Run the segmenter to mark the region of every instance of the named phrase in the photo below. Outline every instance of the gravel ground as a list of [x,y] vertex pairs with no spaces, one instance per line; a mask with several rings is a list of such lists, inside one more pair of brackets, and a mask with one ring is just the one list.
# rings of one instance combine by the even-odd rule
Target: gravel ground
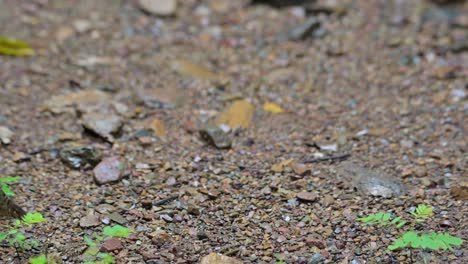
[[[196,263],[213,251],[246,263],[369,263],[424,263],[419,250],[390,251],[386,248],[400,235],[398,230],[364,225],[355,219],[375,212],[390,212],[410,218],[410,212],[420,204],[431,206],[435,215],[423,224],[413,226],[416,230],[443,232],[466,239],[468,223],[466,153],[468,62],[468,5],[465,1],[437,4],[427,1],[350,0],[346,1],[296,1],[296,6],[272,6],[276,1],[182,0],[176,5],[147,11],[139,1],[45,0],[0,0],[0,35],[28,41],[37,54],[27,57],[0,57],[0,126],[14,132],[0,147],[0,177],[20,176],[22,181],[11,185],[16,203],[29,212],[41,212],[48,221],[26,230],[27,236],[38,240],[41,244],[34,250],[19,252],[5,243],[0,244],[0,263],[25,263],[29,257],[45,252],[61,263],[81,263],[86,260],[84,236],[102,235],[103,227],[118,223],[135,231],[131,236],[117,239],[122,243],[113,249],[110,241],[100,251],[110,251],[118,263]],[[425,252],[429,263],[468,263],[467,248],[465,243],[453,251]]]

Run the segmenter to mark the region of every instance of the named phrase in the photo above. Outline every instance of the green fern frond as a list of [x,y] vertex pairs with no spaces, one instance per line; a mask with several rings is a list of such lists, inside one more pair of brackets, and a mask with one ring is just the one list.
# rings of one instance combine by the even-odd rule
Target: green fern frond
[[429,234],[419,234],[413,231],[409,231],[400,238],[396,240],[390,245],[388,247],[389,250],[395,250],[408,247],[419,249],[444,250],[453,250],[453,246],[460,246],[463,242],[463,240],[457,237],[452,236],[446,233],[435,233],[433,232]]
[[391,217],[392,217],[391,213],[384,213],[380,212],[376,214],[372,214],[366,217],[358,218],[356,219],[359,221],[363,222],[367,224],[372,224],[370,225],[377,224],[383,226],[391,224],[394,225],[399,228],[406,224],[406,222],[405,221],[401,221],[402,217],[397,217],[390,221]]
[[419,223],[426,221],[425,220],[433,215],[433,210],[431,207],[424,205],[419,205],[414,212],[410,213],[416,218],[416,222],[420,222]]

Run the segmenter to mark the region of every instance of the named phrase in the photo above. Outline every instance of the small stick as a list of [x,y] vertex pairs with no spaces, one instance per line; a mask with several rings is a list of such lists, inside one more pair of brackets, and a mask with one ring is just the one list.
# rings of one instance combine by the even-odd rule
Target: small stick
[[303,163],[315,163],[327,161],[333,161],[340,160],[338,161],[344,160],[351,156],[351,154],[347,153],[344,154],[334,155],[326,157],[312,159],[303,161]]
[[170,202],[180,197],[178,196],[180,195],[173,195],[175,196],[171,196],[165,199],[163,199],[154,203],[153,205],[156,206],[160,206]]

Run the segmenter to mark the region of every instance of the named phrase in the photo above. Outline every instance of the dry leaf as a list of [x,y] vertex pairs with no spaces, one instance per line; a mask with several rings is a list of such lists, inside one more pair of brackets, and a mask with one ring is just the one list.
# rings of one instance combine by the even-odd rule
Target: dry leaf
[[223,124],[228,126],[232,129],[239,128],[247,128],[250,124],[253,117],[254,111],[254,106],[246,100],[236,100],[228,107],[216,118],[215,123],[218,125],[223,125]]
[[284,109],[280,106],[274,103],[270,102],[266,102],[265,104],[264,102],[263,109],[264,111],[269,112],[275,114],[283,113],[284,111]]
[[165,124],[160,120],[156,118],[155,118],[149,123],[148,128],[153,130],[157,136],[161,139],[164,139],[166,135],[166,131]]
[[207,68],[203,66],[198,65],[188,61],[182,60],[177,60],[172,63],[172,65],[173,69],[180,73],[191,76],[197,78],[209,80],[215,80],[217,79],[217,75]]

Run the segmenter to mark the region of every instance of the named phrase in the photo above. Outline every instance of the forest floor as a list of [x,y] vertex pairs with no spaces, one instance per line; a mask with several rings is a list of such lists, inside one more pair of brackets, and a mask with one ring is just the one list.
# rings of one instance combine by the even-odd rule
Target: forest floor
[[[174,6],[143,8],[138,1],[118,1],[0,0],[0,35],[26,41],[35,49],[35,55],[24,57],[0,56],[0,177],[20,176],[22,180],[9,186],[16,192],[15,202],[29,212],[40,212],[48,221],[24,229],[25,235],[40,242],[33,250],[22,251],[0,242],[0,263],[26,263],[30,257],[45,253],[60,263],[78,263],[97,260],[87,249],[84,237],[103,236],[104,227],[118,224],[134,231],[130,236],[99,241],[99,251],[110,253],[118,263],[197,263],[212,252],[224,255],[224,261],[210,254],[202,263],[402,263],[423,263],[423,256],[430,263],[468,263],[467,242],[451,251],[391,250],[387,248],[403,231],[442,232],[464,239],[468,236],[468,208],[467,155],[468,3],[437,4],[427,1],[390,1],[378,0],[320,1],[292,6],[272,6],[268,4],[225,0],[185,0]],[[411,220],[415,207],[422,204],[433,208],[434,215],[423,223],[407,224],[401,230],[363,224],[356,218],[387,211]]]

